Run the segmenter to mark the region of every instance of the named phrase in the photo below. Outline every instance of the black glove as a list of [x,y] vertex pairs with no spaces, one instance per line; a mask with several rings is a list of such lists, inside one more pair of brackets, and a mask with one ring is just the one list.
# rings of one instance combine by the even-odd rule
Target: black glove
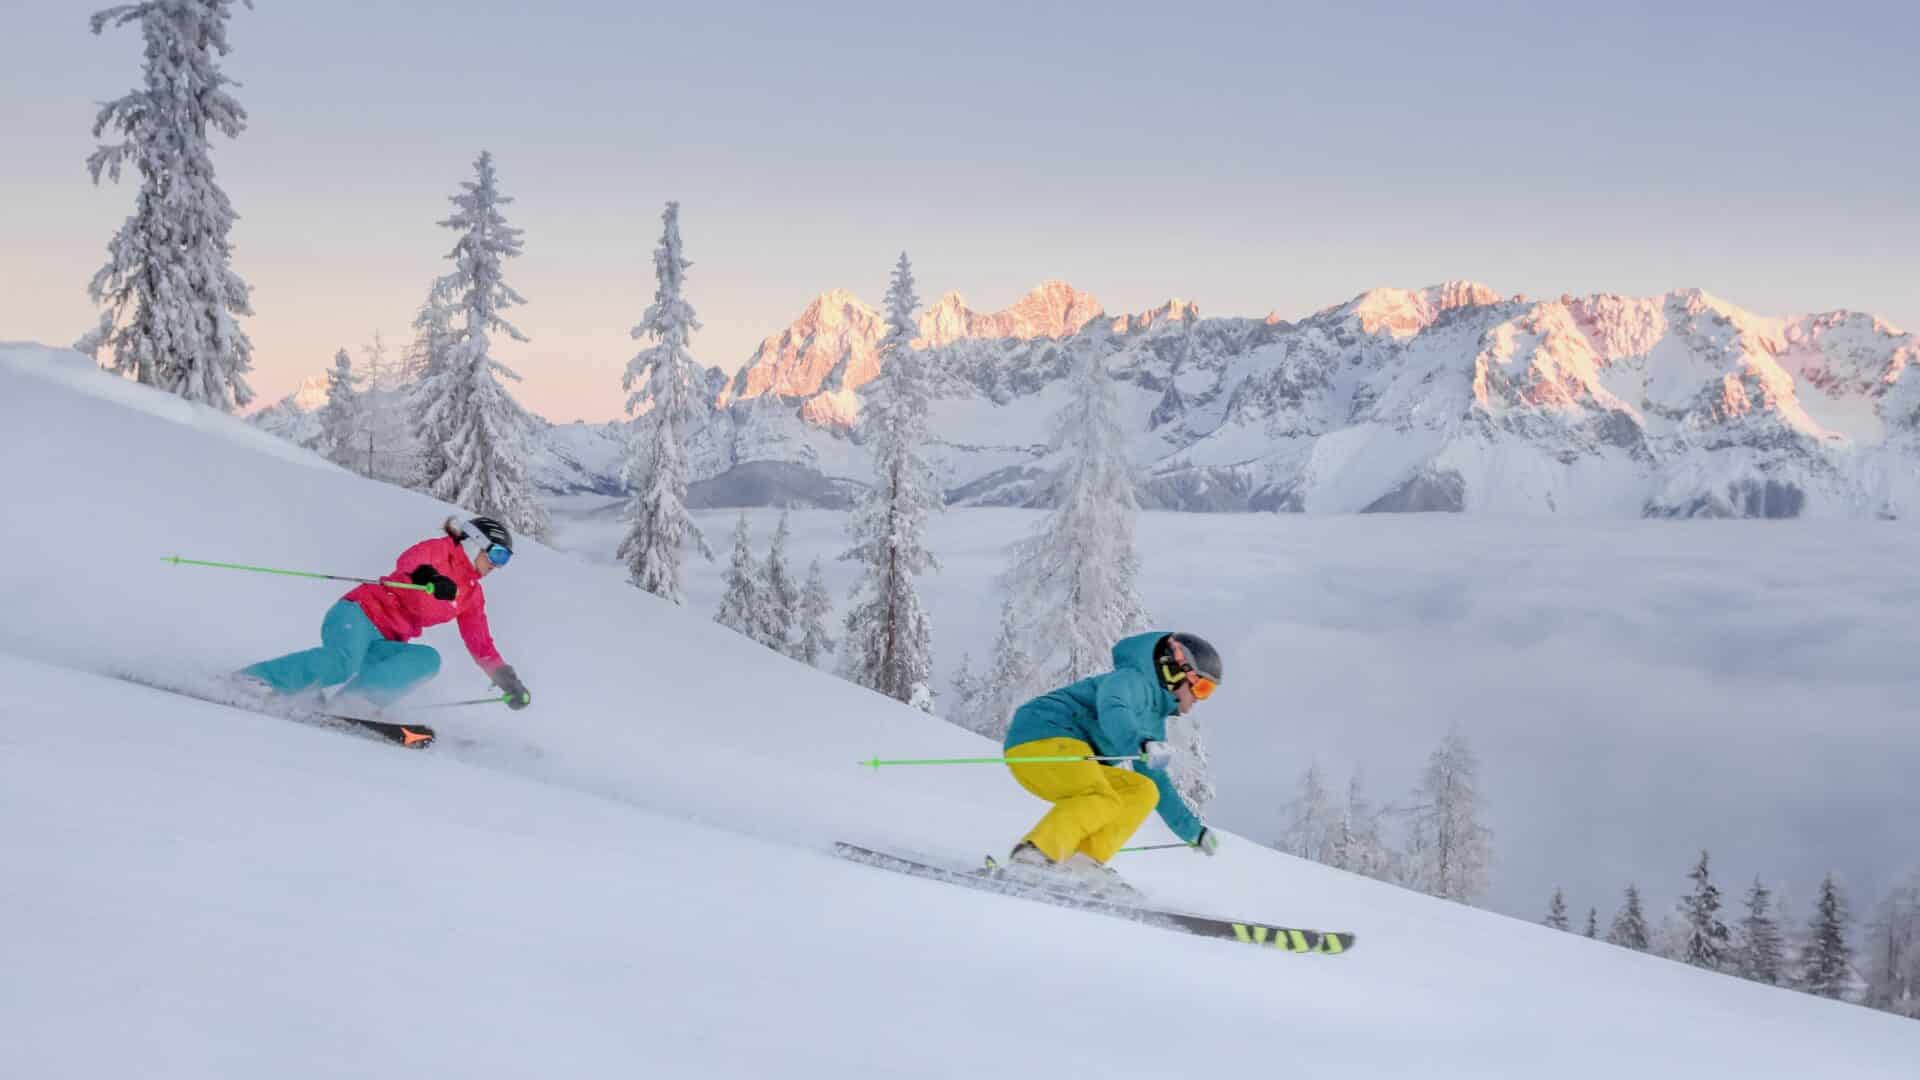
[[527,707],[531,701],[531,694],[511,666],[503,664],[491,673],[490,680],[506,694],[506,703],[511,709],[518,710]]
[[429,564],[421,564],[413,569],[409,577],[413,584],[429,586],[432,594],[438,600],[450,602],[456,597],[458,591],[455,583],[449,578],[441,574]]

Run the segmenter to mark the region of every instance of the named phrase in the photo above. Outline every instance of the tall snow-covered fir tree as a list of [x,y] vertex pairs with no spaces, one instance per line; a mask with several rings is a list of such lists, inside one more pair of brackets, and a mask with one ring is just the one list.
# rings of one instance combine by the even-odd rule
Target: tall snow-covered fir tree
[[1449,733],[1429,758],[1420,783],[1413,794],[1404,871],[1408,885],[1430,895],[1472,904],[1485,894],[1492,858],[1491,831],[1481,823],[1483,804],[1479,778],[1479,760],[1466,737],[1457,730]]
[[799,617],[801,590],[788,563],[787,547],[791,536],[790,514],[783,510],[763,565],[764,602],[761,606],[761,615],[752,636],[762,644],[791,656],[794,648],[794,631]]
[[751,551],[751,535],[746,513],[741,511],[734,531],[732,559],[725,580],[725,590],[713,620],[744,636],[753,637],[765,620],[764,604],[765,600],[762,572]]
[[1296,795],[1285,803],[1282,810],[1283,826],[1275,847],[1285,853],[1318,862],[1333,862],[1335,844],[1340,840],[1340,817],[1335,813],[1323,773],[1317,763],[1310,763],[1300,776]]
[[820,560],[816,558],[811,562],[805,584],[801,592],[797,614],[797,634],[792,655],[796,659],[811,666],[818,666],[825,655],[835,650],[836,644],[828,628],[832,613],[832,599],[826,586]]
[[1772,910],[1772,894],[1756,876],[1745,897],[1746,914],[1741,921],[1732,956],[1732,967],[1735,973],[1747,979],[1776,986],[1783,975],[1784,951],[1782,934]]
[[1723,970],[1728,960],[1730,933],[1719,914],[1721,907],[1720,890],[1711,882],[1708,851],[1703,850],[1697,864],[1687,877],[1694,882],[1693,891],[1682,898],[1680,907],[1685,926],[1685,939],[1681,958],[1688,964],[1713,970]]
[[1567,931],[1570,927],[1568,912],[1563,889],[1556,887],[1551,898],[1547,915],[1543,920],[1543,925],[1553,929]]
[[1646,920],[1640,895],[1636,885],[1628,884],[1623,905],[1613,920],[1606,938],[1610,944],[1645,952],[1651,948],[1651,932]]
[[1080,355],[1067,402],[1053,419],[1051,446],[1062,462],[1053,486],[1053,508],[1033,534],[1016,543],[1003,582],[1021,615],[1027,650],[1038,679],[1046,687],[1064,685],[1110,669],[1113,643],[1147,628],[1148,617],[1137,589],[1139,561],[1133,538],[1138,506],[1115,397],[1105,368],[1112,335],[1085,331],[1075,338]]
[[482,151],[475,163],[475,180],[462,182],[462,193],[450,197],[456,212],[438,224],[460,234],[449,256],[456,268],[438,281],[438,294],[451,302],[462,320],[449,344],[443,369],[426,377],[419,390],[425,402],[420,431],[421,442],[438,448],[446,466],[431,482],[431,494],[472,511],[499,518],[518,531],[538,538],[547,535],[550,520],[526,475],[528,416],[495,376],[518,380],[519,376],[491,355],[491,334],[498,332],[522,343],[528,339],[502,315],[506,309],[526,302],[502,277],[502,261],[522,254],[521,230],[508,224],[501,209],[513,200],[499,192],[492,154]]
[[1851,949],[1846,939],[1849,915],[1844,898],[1832,875],[1828,874],[1822,882],[1814,913],[1808,926],[1808,938],[1801,952],[1797,986],[1812,995],[1838,999],[1848,991],[1850,979]]
[[245,129],[246,112],[225,88],[234,83],[220,70],[219,59],[228,54],[227,26],[234,0],[151,0],[104,9],[91,17],[92,32],[139,23],[145,42],[144,87],[102,105],[92,130],[95,139],[111,129],[122,141],[100,146],[86,161],[95,185],[104,173],[117,182],[129,161],[142,178],[134,210],[109,243],[107,261],[89,283],[89,297],[104,308],[98,325],[75,345],[97,359],[102,348],[111,353],[110,367],[147,385],[227,411],[247,405],[254,396],[244,376],[251,367],[251,343],[235,319],[252,314],[248,287],[232,268],[229,234],[237,215],[215,178],[209,141],[211,131],[235,138]]
[[686,271],[693,265],[684,257],[679,222],[679,203],[669,201],[662,214],[663,232],[654,256],[657,283],[653,302],[630,334],[654,342],[630,359],[623,378],[629,414],[639,411],[643,419],[630,450],[624,478],[632,494],[627,511],[628,529],[617,551],[634,585],[676,604],[684,603],[681,581],[681,548],[690,538],[703,558],[714,556],[685,506],[690,471],[684,445],[684,431],[693,411],[698,369],[690,352],[690,336],[702,326],[685,295]]
[[928,516],[944,507],[934,472],[924,458],[929,398],[920,359],[911,345],[918,302],[909,258],[902,252],[887,295],[889,329],[878,350],[884,367],[863,409],[858,429],[874,460],[874,481],[849,519],[850,548],[840,556],[862,567],[846,614],[842,675],[851,681],[906,703],[920,702],[930,709],[932,666],[930,623],[917,591],[916,578],[939,567],[924,540]]
[[412,321],[415,336],[406,354],[407,381],[406,400],[407,417],[418,454],[409,485],[429,492],[453,466],[447,450],[452,434],[445,424],[451,415],[433,408],[454,339],[453,321],[454,309],[436,281]]
[[320,452],[326,459],[349,469],[356,468],[356,439],[360,435],[363,422],[362,397],[348,351],[343,347],[336,352],[334,367],[327,374],[327,399],[317,415],[321,430]]

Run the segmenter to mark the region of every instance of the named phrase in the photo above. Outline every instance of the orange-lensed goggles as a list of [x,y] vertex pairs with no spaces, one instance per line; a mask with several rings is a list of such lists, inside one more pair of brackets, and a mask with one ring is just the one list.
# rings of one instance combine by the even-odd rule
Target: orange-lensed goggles
[[1186,681],[1189,689],[1195,699],[1203,701],[1211,697],[1218,685],[1217,681],[1199,672],[1190,670],[1187,674]]

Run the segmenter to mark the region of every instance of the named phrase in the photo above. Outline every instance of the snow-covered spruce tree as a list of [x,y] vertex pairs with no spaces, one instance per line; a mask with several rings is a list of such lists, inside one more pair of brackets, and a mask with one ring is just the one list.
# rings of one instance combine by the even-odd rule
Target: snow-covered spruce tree
[[944,507],[936,479],[922,452],[927,439],[928,392],[918,355],[911,345],[918,303],[910,262],[904,252],[898,261],[887,296],[889,331],[878,347],[883,368],[864,407],[858,428],[874,459],[874,481],[849,519],[850,547],[840,558],[857,562],[861,568],[846,617],[842,673],[849,680],[904,702],[931,702],[931,641],[929,620],[918,595],[915,578],[939,567],[924,538],[928,516]]
[[1589,914],[1584,933],[1584,936],[1590,939],[1598,939],[1597,908],[1590,907]]
[[761,570],[752,555],[750,529],[746,514],[742,510],[734,532],[732,558],[725,582],[725,591],[714,616],[714,621],[745,636],[752,637],[764,620],[764,594]]
[[1570,924],[1563,889],[1556,887],[1550,901],[1548,914],[1543,921],[1543,925],[1553,929],[1564,931],[1569,930]]
[[359,370],[362,381],[362,434],[358,442],[358,462],[363,471],[386,483],[409,484],[418,469],[418,455],[407,406],[409,390],[404,360],[391,359],[382,335],[376,330],[370,343],[362,347]]
[[1466,737],[1457,730],[1450,732],[1431,755],[1410,807],[1405,884],[1434,896],[1471,904],[1486,893],[1491,858],[1491,831],[1481,824],[1482,796],[1479,787],[1479,761]]
[[694,409],[694,389],[700,374],[690,352],[690,336],[702,326],[684,293],[686,273],[692,264],[684,257],[678,218],[679,204],[670,200],[662,214],[663,232],[654,256],[657,283],[654,300],[631,333],[635,339],[649,338],[653,343],[629,360],[622,386],[628,391],[627,412],[641,411],[642,422],[630,449],[624,477],[632,494],[627,511],[629,526],[618,552],[633,585],[676,604],[684,603],[681,582],[682,545],[690,538],[703,557],[712,560],[712,551],[685,507],[690,469],[684,446],[684,431]]
[[1021,612],[1029,655],[1039,679],[1050,685],[1064,685],[1110,669],[1113,643],[1146,628],[1149,619],[1137,590],[1139,562],[1133,538],[1138,507],[1115,398],[1105,367],[1111,335],[1085,331],[1074,339],[1080,353],[1067,402],[1053,419],[1051,446],[1062,462],[1053,485],[1053,508],[1033,534],[1014,544],[1012,562],[1002,581]]
[[950,680],[951,691],[949,701],[944,710],[945,717],[957,725],[967,727],[980,708],[981,698],[985,688],[981,677],[973,671],[970,653],[963,653],[961,660]]
[[1358,769],[1349,779],[1346,802],[1337,820],[1326,863],[1337,868],[1381,880],[1391,880],[1395,855],[1389,848],[1382,833],[1381,814],[1365,795],[1363,778]]
[[433,409],[454,339],[452,305],[440,291],[440,282],[436,280],[413,320],[415,335],[406,355],[407,376],[406,407],[409,426],[418,454],[408,485],[429,492],[452,467],[447,449],[452,433],[445,425],[451,414]]
[[492,357],[490,335],[498,331],[521,343],[528,339],[502,315],[505,309],[526,302],[502,277],[502,260],[522,254],[521,230],[508,224],[500,208],[513,200],[499,192],[492,156],[484,150],[475,162],[475,180],[462,182],[462,193],[450,197],[456,212],[438,224],[460,234],[449,256],[456,268],[439,281],[438,293],[453,303],[462,320],[448,346],[444,369],[429,376],[420,388],[427,405],[421,426],[422,442],[437,446],[446,467],[433,479],[429,493],[470,510],[499,518],[521,533],[545,537],[550,521],[525,473],[529,418],[495,376],[518,380],[519,375]]
[[1169,717],[1166,722],[1167,740],[1173,751],[1173,760],[1167,771],[1176,790],[1196,814],[1202,814],[1216,794],[1209,753],[1200,715],[1196,712]]
[[1812,995],[1838,999],[1847,992],[1850,978],[1851,949],[1846,940],[1849,917],[1845,900],[1832,876],[1828,874],[1823,880],[1813,916],[1808,927],[1808,939],[1801,955],[1797,986]]
[[811,666],[817,666],[827,653],[834,651],[836,643],[829,633],[828,625],[832,615],[832,603],[830,594],[826,587],[821,562],[816,557],[810,565],[807,580],[801,593],[797,615],[798,623],[798,634],[792,655],[797,659]]
[[1651,943],[1650,932],[1636,885],[1631,884],[1626,888],[1624,904],[1613,920],[1606,938],[1611,944],[1644,952],[1649,950]]
[[104,309],[99,324],[75,345],[98,360],[102,347],[112,353],[110,367],[144,384],[227,411],[247,405],[254,396],[243,375],[251,368],[251,342],[235,320],[251,313],[248,285],[232,270],[229,233],[237,215],[215,179],[208,138],[212,130],[236,138],[246,126],[246,112],[224,88],[233,82],[220,70],[219,59],[228,53],[227,28],[234,0],[154,0],[104,9],[91,17],[92,32],[139,23],[145,42],[144,86],[102,106],[92,127],[95,139],[111,128],[124,141],[100,146],[86,161],[95,185],[104,171],[116,183],[130,161],[142,178],[134,210],[108,245],[108,259],[89,284],[89,298]]
[[1330,794],[1324,782],[1324,776],[1317,763],[1310,763],[1299,778],[1296,795],[1283,805],[1283,829],[1274,847],[1285,853],[1318,862],[1335,862],[1333,848],[1340,831],[1340,822],[1333,809]]
[[1915,871],[1905,883],[1894,888],[1876,908],[1864,944],[1867,984],[1865,1003],[1869,1006],[1909,1017],[1920,1017],[1920,871]]
[[1745,897],[1747,915],[1741,920],[1733,954],[1733,971],[1744,978],[1776,986],[1782,979],[1784,956],[1783,939],[1777,922],[1771,911],[1772,894],[1756,876]]
[[1727,962],[1729,949],[1729,930],[1719,916],[1721,905],[1720,892],[1710,879],[1708,851],[1703,850],[1700,859],[1688,876],[1694,883],[1693,891],[1681,899],[1680,908],[1686,929],[1681,959],[1688,964],[1712,970],[1723,970]]
[[334,367],[328,372],[327,400],[317,414],[321,429],[320,451],[324,458],[352,470],[356,465],[356,440],[362,429],[362,397],[348,351],[343,347],[336,352]]
[[762,645],[791,656],[794,649],[794,634],[801,602],[800,588],[788,564],[787,548],[791,534],[789,514],[784,509],[770,544],[763,571],[764,597],[759,619],[752,634]]
[[1014,709],[1039,692],[1026,648],[1018,613],[1010,597],[1002,601],[999,625],[986,668],[979,676],[979,685],[972,709],[962,714],[950,714],[950,718],[964,727],[994,739],[1005,736]]

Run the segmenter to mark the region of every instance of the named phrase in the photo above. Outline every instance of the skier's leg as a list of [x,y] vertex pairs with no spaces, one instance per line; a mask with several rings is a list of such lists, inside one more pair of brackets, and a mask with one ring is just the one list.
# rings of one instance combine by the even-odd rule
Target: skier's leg
[[430,646],[381,640],[371,646],[357,676],[341,692],[357,694],[382,707],[389,705],[438,673],[441,663],[440,654]]
[[[1109,826],[1125,812],[1125,805],[1104,773],[1115,772],[1090,761],[1013,763],[1009,767],[1020,786],[1055,805],[1024,838],[1053,862],[1062,862],[1079,849],[1089,836]],[[1095,751],[1086,743],[1075,739],[1057,738],[1031,741],[1008,749],[1007,758],[1054,756],[1091,756]]]
[[1104,865],[1130,839],[1157,804],[1159,797],[1158,787],[1149,779],[1129,770],[1104,768],[1107,781],[1122,802],[1122,810],[1104,827],[1089,835],[1078,849]]
[[263,681],[278,694],[292,694],[316,686],[330,686],[349,680],[359,669],[369,647],[384,639],[357,604],[342,600],[333,605],[324,616],[321,628],[322,647],[297,652],[243,668],[241,673]]

